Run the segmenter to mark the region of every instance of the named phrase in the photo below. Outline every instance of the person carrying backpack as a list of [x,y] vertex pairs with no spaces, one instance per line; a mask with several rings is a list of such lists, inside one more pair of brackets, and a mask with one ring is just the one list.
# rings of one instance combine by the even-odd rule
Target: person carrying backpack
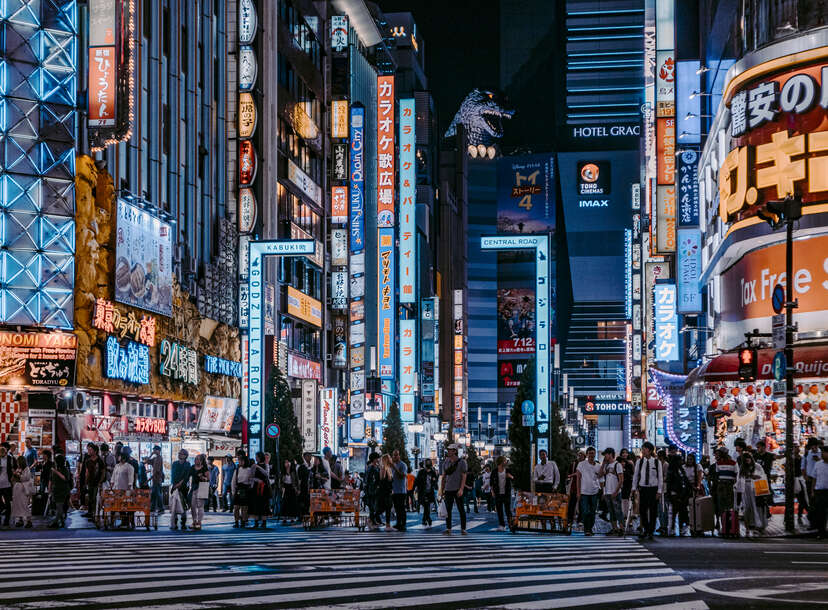
[[677,535],[681,535],[689,523],[688,506],[688,501],[692,493],[693,486],[689,480],[684,469],[683,461],[680,455],[674,455],[669,458],[666,476],[666,490],[668,506],[667,536],[672,536],[676,518],[678,517]]
[[653,540],[658,510],[658,505],[663,492],[663,479],[661,463],[653,454],[654,446],[651,442],[647,441],[642,444],[642,456],[636,463],[632,486],[633,492],[639,494],[639,508],[642,532],[640,537]]
[[438,480],[437,474],[430,459],[426,459],[423,466],[418,473],[415,482],[415,486],[419,503],[423,508],[422,524],[428,528],[432,527],[431,506],[435,501],[435,492],[437,488]]

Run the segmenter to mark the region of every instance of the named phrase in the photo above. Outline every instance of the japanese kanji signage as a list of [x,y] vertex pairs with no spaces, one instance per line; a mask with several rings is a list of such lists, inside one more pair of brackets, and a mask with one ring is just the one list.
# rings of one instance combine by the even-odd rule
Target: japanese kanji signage
[[76,334],[56,332],[46,333],[0,331],[0,386],[73,386],[75,381],[75,363],[77,355],[77,338]]
[[676,284],[657,284],[654,289],[655,325],[655,339],[656,343],[655,356],[657,361],[664,362],[675,361],[679,359],[678,340],[678,325],[676,289]]
[[116,335],[119,339],[128,338],[151,347],[155,345],[156,319],[151,316],[142,315],[140,319],[131,311],[126,312],[108,300],[100,298],[96,300],[92,324],[94,328]]
[[114,127],[116,123],[116,51],[115,46],[89,47],[88,114],[90,127]]
[[[781,199],[794,194],[800,196],[804,204],[828,201],[828,130],[815,131],[824,125],[828,103],[828,64],[823,62],[792,69],[757,80],[735,78],[726,88],[725,98],[729,107],[729,124],[724,125],[731,137],[730,142],[733,148],[718,158],[719,215],[726,224],[755,214],[756,209],[768,201]],[[713,194],[706,194],[708,201],[713,200]],[[712,158],[709,154],[705,162],[710,163]]]
[[335,100],[332,102],[331,119],[331,137],[336,138],[348,138],[348,113],[349,109],[347,100]]
[[697,228],[678,228],[677,264],[676,275],[678,292],[677,301],[677,311],[683,314],[698,313],[702,312],[702,296],[699,282],[701,273],[701,231]]
[[346,224],[348,221],[348,186],[332,186],[331,197],[331,215],[330,219],[332,224]]
[[160,343],[160,373],[175,380],[195,385],[199,383],[198,366],[198,355],[197,351],[189,347],[164,339]]
[[699,194],[698,169],[699,151],[689,149],[682,151],[678,158],[678,175],[676,180],[678,187],[678,217],[677,221],[679,227],[691,227],[699,225]]
[[319,452],[329,447],[336,455],[337,447],[337,436],[336,415],[338,390],[335,388],[324,388],[320,389],[319,417]]
[[129,340],[123,347],[116,337],[110,335],[107,339],[105,349],[105,376],[114,379],[119,379],[136,384],[149,384],[149,346]]
[[394,76],[377,76],[377,227],[394,227],[395,200],[395,109]]

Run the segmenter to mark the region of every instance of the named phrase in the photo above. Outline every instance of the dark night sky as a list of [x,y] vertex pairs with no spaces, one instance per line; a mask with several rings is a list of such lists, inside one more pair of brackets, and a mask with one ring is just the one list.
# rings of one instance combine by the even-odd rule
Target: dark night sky
[[498,3],[494,0],[379,0],[378,4],[384,13],[411,12],[417,24],[419,37],[425,41],[426,73],[437,109],[441,130],[445,130],[468,92],[477,87],[497,87],[499,80],[499,60]]

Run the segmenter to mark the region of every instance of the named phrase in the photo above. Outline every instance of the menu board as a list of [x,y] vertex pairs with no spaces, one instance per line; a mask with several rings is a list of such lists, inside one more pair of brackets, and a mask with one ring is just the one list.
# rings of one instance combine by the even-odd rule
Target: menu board
[[120,302],[168,316],[172,315],[172,232],[169,224],[131,204],[119,198],[118,204],[115,280],[115,299]]
[[205,432],[230,432],[232,427],[235,415],[239,402],[237,399],[212,396],[206,396],[199,420],[198,430]]

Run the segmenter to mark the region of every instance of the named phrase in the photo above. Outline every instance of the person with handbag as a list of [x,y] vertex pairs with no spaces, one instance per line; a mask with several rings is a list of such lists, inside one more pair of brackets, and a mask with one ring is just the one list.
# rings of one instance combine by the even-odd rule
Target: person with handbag
[[458,511],[462,535],[467,535],[466,527],[467,523],[466,514],[463,503],[463,496],[468,469],[466,460],[459,457],[459,446],[455,444],[450,444],[447,449],[448,455],[443,464],[440,495],[445,502],[446,516],[446,524],[445,535],[451,535],[452,517],[452,505],[456,506]]
[[266,529],[267,525],[267,517],[271,514],[270,507],[271,489],[269,481],[269,475],[264,453],[260,451],[255,454],[256,462],[253,468],[251,486],[251,493],[249,505],[249,512],[254,521],[253,528],[257,528],[261,524],[261,529]]
[[746,529],[746,537],[755,536],[767,527],[767,516],[764,508],[766,500],[765,496],[769,495],[768,484],[764,470],[755,460],[752,453],[745,451],[742,455],[742,460],[737,478],[736,489],[741,493],[744,512],[743,516]]
[[171,468],[170,505],[170,530],[178,530],[178,518],[180,514],[181,529],[186,531],[186,518],[188,491],[188,487],[191,476],[192,467],[188,461],[188,451],[182,448],[178,453],[178,460],[172,464]]
[[419,503],[423,509],[422,524],[428,528],[432,527],[431,506],[435,501],[435,493],[438,483],[438,477],[436,471],[433,467],[431,459],[425,459],[422,467],[418,473],[415,480],[415,486]]
[[252,484],[253,472],[253,466],[252,461],[242,452],[238,452],[238,465],[234,472],[232,483],[232,488],[234,519],[234,523],[233,527],[238,528],[246,528],[248,520],[250,495],[250,488]]
[[12,477],[13,483],[11,519],[15,522],[15,527],[23,527],[25,522],[25,528],[32,528],[31,498],[34,493],[34,483],[30,469],[24,456],[19,456],[16,461]]
[[195,457],[191,472],[191,494],[190,504],[192,521],[191,530],[201,530],[206,503],[210,494],[210,470],[207,466],[206,459],[204,454],[199,454]]

